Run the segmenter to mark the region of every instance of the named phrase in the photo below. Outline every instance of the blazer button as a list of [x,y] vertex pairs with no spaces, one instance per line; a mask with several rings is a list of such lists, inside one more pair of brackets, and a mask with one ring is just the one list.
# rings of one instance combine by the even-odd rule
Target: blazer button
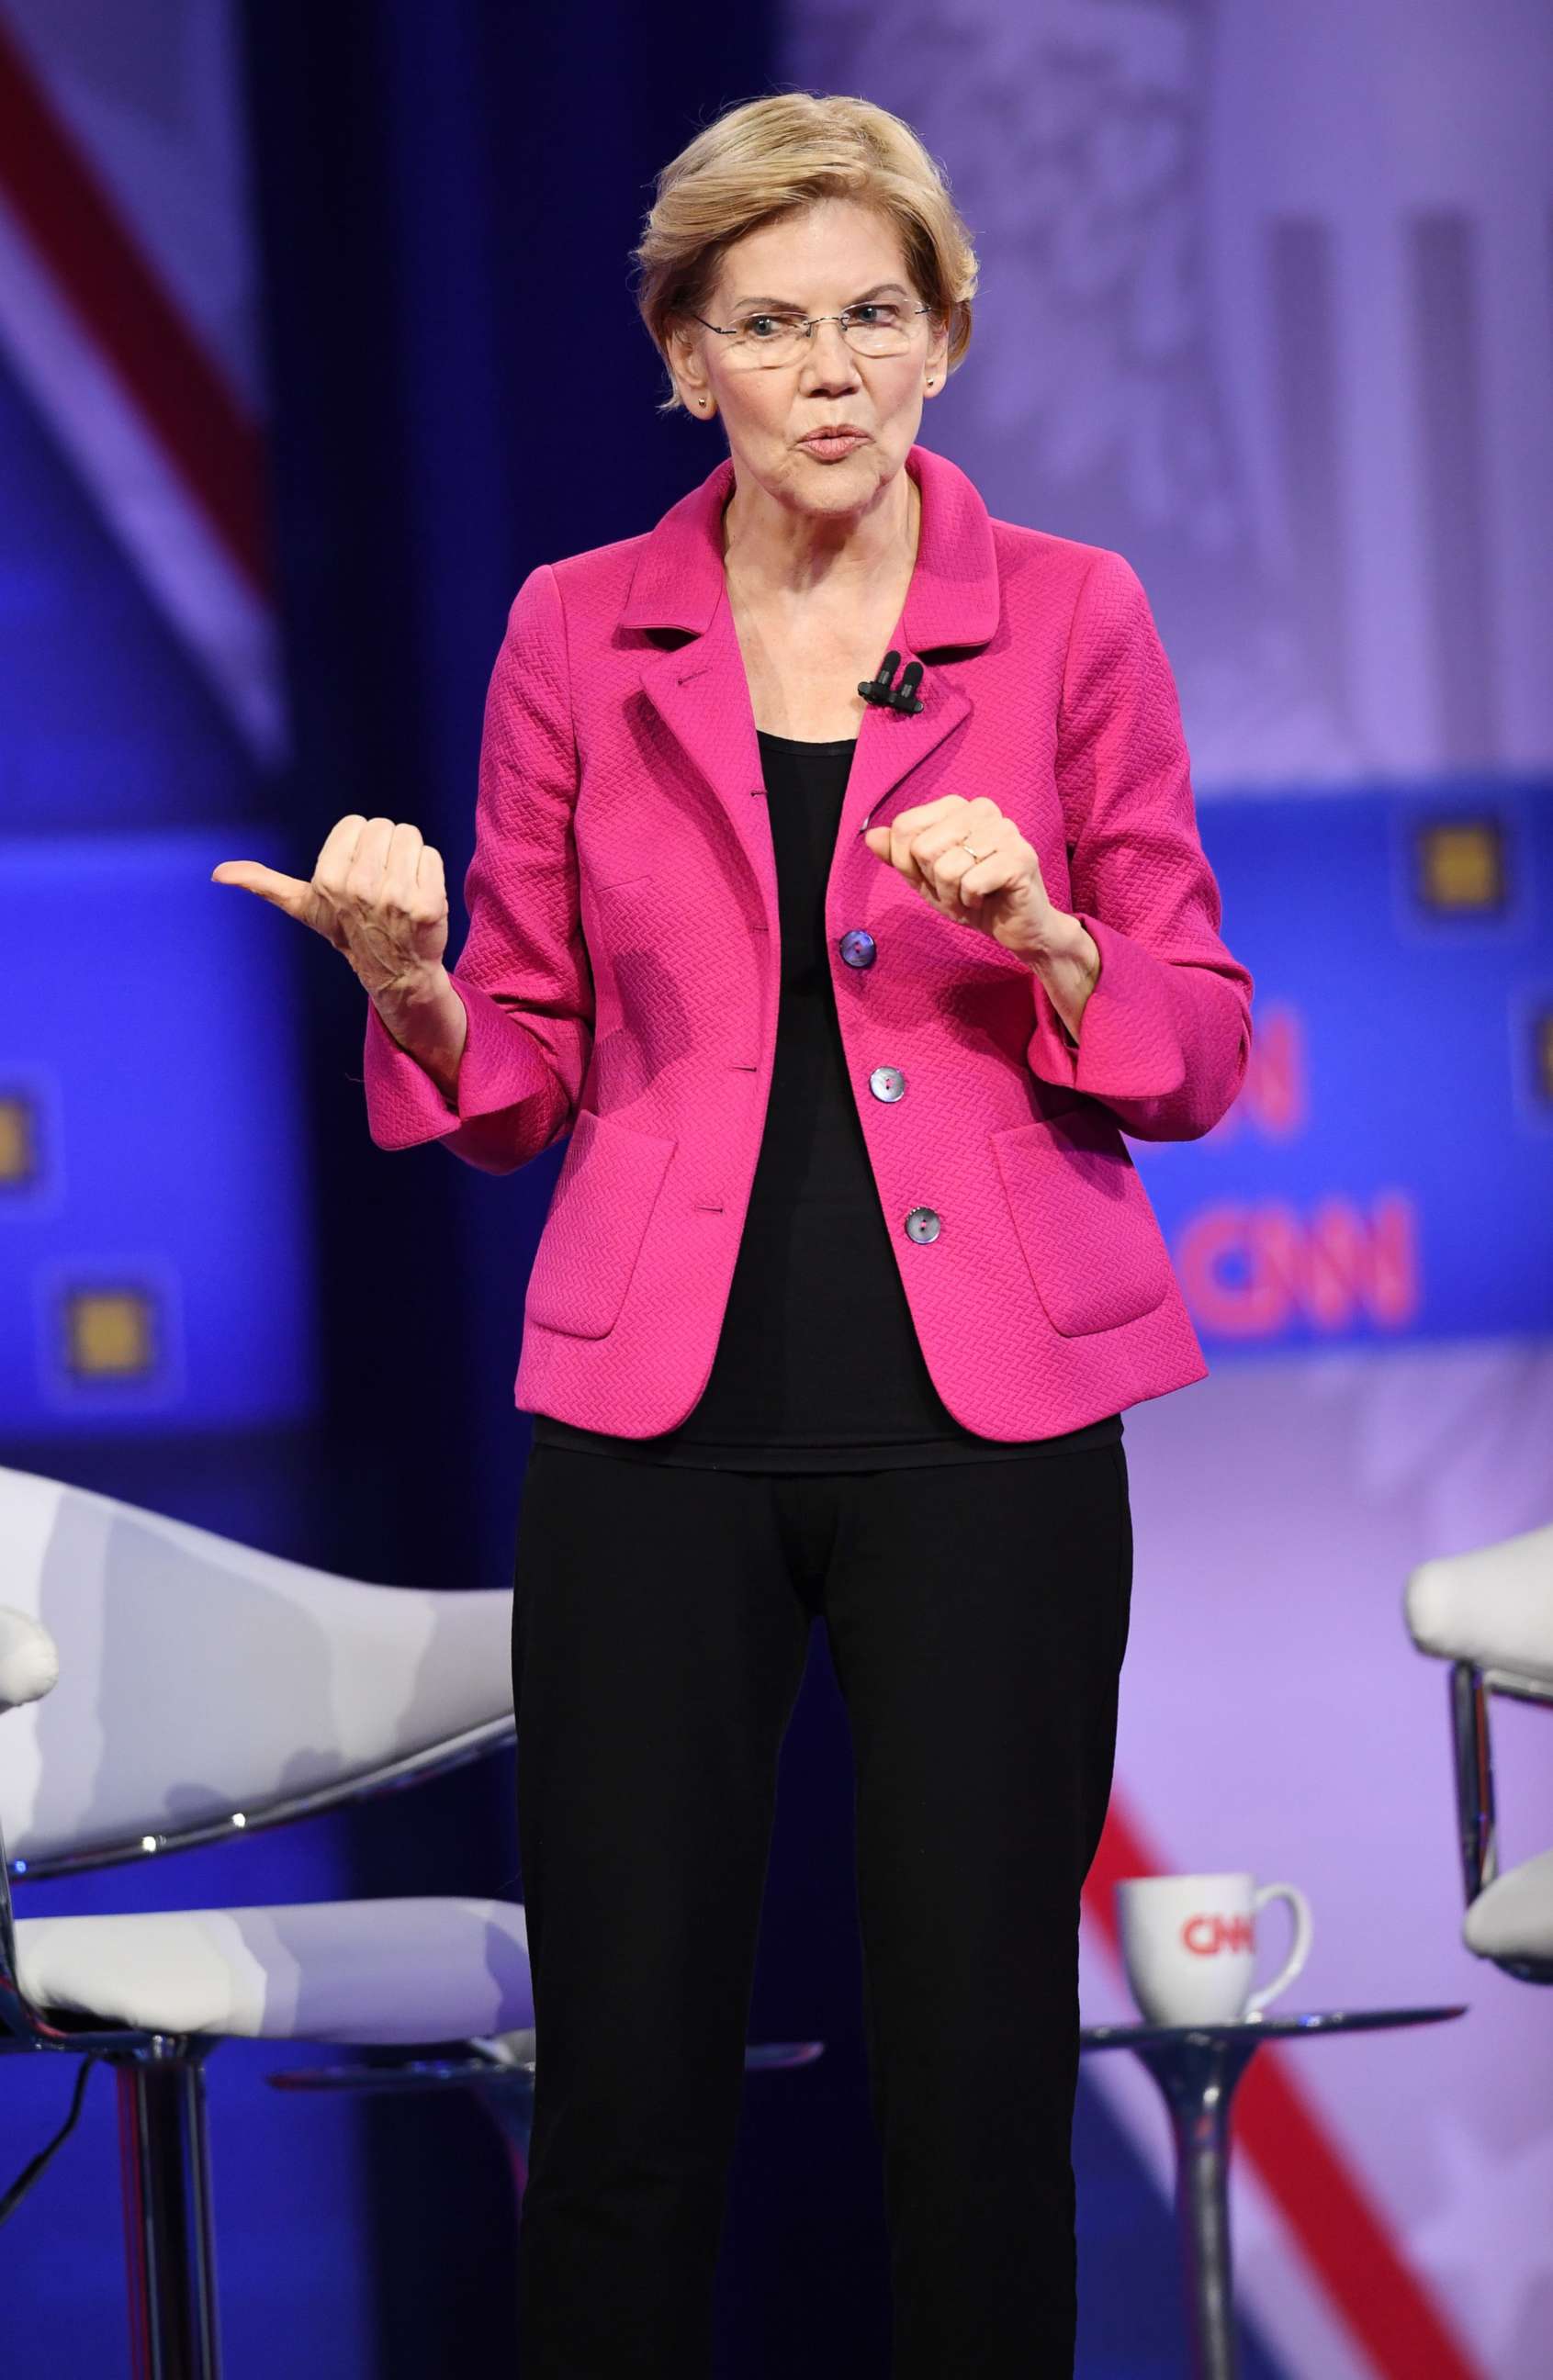
[[851,929],[841,938],[839,947],[844,963],[855,968],[866,968],[874,963],[877,952],[875,938],[865,929]]
[[940,1232],[940,1221],[939,1214],[929,1207],[917,1207],[911,1210],[905,1220],[905,1232],[916,1243],[928,1243],[936,1239]]
[[869,1087],[874,1096],[883,1101],[892,1102],[902,1099],[905,1087],[905,1079],[901,1070],[889,1066],[881,1066],[873,1070],[869,1077]]

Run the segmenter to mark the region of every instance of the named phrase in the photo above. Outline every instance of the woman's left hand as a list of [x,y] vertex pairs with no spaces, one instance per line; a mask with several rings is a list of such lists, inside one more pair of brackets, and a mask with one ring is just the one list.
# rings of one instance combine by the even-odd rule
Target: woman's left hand
[[894,866],[945,915],[989,936],[1030,963],[1062,946],[1074,921],[1050,903],[1036,851],[989,797],[949,795],[902,811],[889,825],[864,830],[864,839],[874,855]]

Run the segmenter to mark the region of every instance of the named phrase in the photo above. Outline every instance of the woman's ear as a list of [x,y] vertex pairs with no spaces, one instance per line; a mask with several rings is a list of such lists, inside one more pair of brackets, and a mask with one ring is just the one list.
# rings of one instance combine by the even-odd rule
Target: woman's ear
[[697,344],[677,325],[669,332],[666,343],[665,358],[682,400],[693,417],[710,419],[715,411],[715,402],[705,376]]
[[932,322],[925,369],[925,393],[931,397],[940,393],[947,380],[949,329],[947,321]]

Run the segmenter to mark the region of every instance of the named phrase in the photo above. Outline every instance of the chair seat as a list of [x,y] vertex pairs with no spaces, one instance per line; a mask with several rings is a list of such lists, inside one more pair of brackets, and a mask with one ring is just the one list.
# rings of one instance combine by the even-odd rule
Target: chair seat
[[1480,1894],[1467,1910],[1462,1931],[1466,1946],[1480,1956],[1496,1959],[1509,1957],[1553,1960],[1553,1849],[1503,1873]]
[[1414,1643],[1423,1653],[1553,1683],[1553,1523],[1461,1554],[1426,1560],[1409,1573],[1404,1597],[1405,1619]]
[[381,2045],[443,2042],[516,2031],[534,2022],[523,1905],[480,1899],[408,1898],[249,1908],[20,1920],[17,1925],[18,1980],[27,1999],[41,2011],[86,2016],[140,2031]]

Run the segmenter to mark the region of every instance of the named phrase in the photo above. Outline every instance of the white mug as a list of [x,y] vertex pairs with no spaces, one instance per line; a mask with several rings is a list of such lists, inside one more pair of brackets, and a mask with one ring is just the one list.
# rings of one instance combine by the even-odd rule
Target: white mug
[[[1309,1903],[1297,1887],[1282,1883],[1258,1885],[1249,1872],[1152,1876],[1122,1880],[1115,1888],[1124,1963],[1134,1998],[1146,2022],[1161,2024],[1222,2023],[1257,2014],[1300,1973],[1309,1953],[1313,1931]],[[1276,1898],[1289,1903],[1294,1934],[1287,1961],[1268,1983],[1254,1989],[1256,1913]]]

